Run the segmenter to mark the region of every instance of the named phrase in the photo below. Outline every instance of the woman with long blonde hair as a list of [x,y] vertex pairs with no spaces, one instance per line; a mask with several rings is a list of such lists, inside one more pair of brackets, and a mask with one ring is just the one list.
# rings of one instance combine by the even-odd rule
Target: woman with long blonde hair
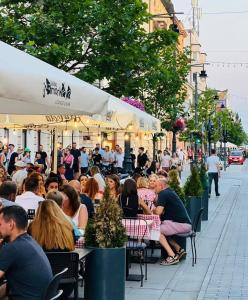
[[75,248],[75,244],[73,234],[73,227],[70,221],[66,217],[63,212],[54,200],[43,200],[40,204],[37,210],[35,217],[33,221],[30,225],[28,231],[31,235],[38,243],[42,247],[44,251],[73,251]]

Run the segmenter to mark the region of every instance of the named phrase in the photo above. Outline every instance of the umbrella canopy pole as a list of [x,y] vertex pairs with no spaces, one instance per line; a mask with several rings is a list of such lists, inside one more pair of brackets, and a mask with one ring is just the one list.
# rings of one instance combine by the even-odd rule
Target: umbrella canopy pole
[[58,150],[57,148],[58,138],[58,129],[56,126],[53,130],[53,136],[52,141],[53,139],[52,148],[53,148],[52,151],[52,168],[53,172],[57,174],[57,158],[58,152],[57,154]]

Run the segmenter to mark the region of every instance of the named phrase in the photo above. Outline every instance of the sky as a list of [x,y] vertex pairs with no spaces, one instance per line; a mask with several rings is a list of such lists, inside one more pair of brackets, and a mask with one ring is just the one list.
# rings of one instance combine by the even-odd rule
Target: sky
[[[202,52],[207,52],[207,61],[216,63],[207,66],[208,80],[208,87],[220,90],[229,89],[230,105],[234,111],[239,113],[246,131],[248,131],[248,0],[199,0],[199,7],[202,8],[203,15],[200,21],[200,42],[202,46]],[[182,16],[178,15],[178,18],[182,20],[187,28],[192,27],[192,19],[191,0],[173,0],[176,12],[185,12]],[[227,63],[247,63],[247,65],[233,65]],[[228,12],[244,12],[242,13],[230,13]]]

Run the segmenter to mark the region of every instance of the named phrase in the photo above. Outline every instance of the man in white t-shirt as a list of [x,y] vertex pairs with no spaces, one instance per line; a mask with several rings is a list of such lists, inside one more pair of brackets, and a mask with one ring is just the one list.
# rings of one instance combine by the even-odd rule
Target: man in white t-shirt
[[27,177],[25,180],[25,192],[19,196],[16,197],[16,204],[17,204],[23,207],[26,211],[27,213],[28,209],[32,209],[36,211],[40,202],[44,200],[42,197],[38,196],[39,186],[39,178],[37,177]]
[[212,148],[211,152],[211,156],[207,158],[207,166],[209,181],[209,195],[211,195],[211,189],[212,181],[214,178],[215,186],[215,190],[216,196],[220,196],[218,189],[218,182],[220,175],[220,161],[216,154],[216,150]]
[[110,150],[109,151],[109,146],[106,146],[105,149],[105,151],[102,157],[102,165],[106,167],[107,167],[111,164],[113,160],[113,156]]
[[116,145],[115,149],[116,151],[114,153],[114,161],[115,165],[114,166],[117,170],[118,173],[121,173],[123,168],[124,155],[120,146],[118,145]]

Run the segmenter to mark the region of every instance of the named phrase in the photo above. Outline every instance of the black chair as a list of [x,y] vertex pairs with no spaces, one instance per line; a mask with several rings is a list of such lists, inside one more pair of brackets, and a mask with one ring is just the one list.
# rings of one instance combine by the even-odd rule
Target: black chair
[[[144,220],[133,218],[125,218],[124,221],[123,219],[124,223],[123,225],[127,228],[127,227],[135,229],[137,229],[132,232],[132,235],[128,235],[128,241],[126,244],[127,255],[126,270],[126,274],[127,280],[134,281],[141,281],[141,288],[143,285],[143,281],[144,277],[142,265],[144,262],[145,268],[145,280],[147,280],[147,246],[145,242],[144,241],[144,237],[145,237],[148,230],[148,226],[146,221]],[[135,275],[129,275],[130,254],[134,256],[138,254],[140,269],[141,274],[139,277]],[[144,223],[146,227],[143,233],[142,234],[139,230],[139,226],[143,225],[144,227]],[[132,278],[136,278],[137,279],[132,279]]]
[[78,253],[72,252],[46,252],[46,254],[50,263],[50,264],[54,275],[55,274],[59,272],[65,268],[68,268],[67,272],[64,273],[62,278],[60,282],[62,286],[67,286],[72,285],[73,287],[74,295],[74,299],[78,299],[78,279],[79,273],[78,275],[79,267],[79,257]]
[[53,300],[57,299],[61,296],[63,292],[62,290],[58,290],[61,279],[64,273],[65,274],[67,272],[68,268],[65,268],[59,273],[55,275],[49,284],[46,290],[42,299],[45,300]]
[[195,220],[193,220],[192,230],[189,232],[180,234],[176,234],[175,236],[189,238],[191,239],[191,243],[192,257],[192,265],[193,267],[195,263],[196,265],[197,255],[195,241],[196,236],[196,232],[198,225],[198,224],[201,220],[201,217],[204,209],[202,208],[201,208],[196,216]]
[[59,290],[57,294],[57,295],[50,299],[48,300],[54,300],[59,299],[62,294],[63,294],[63,290]]
[[35,209],[28,209],[27,212],[28,220],[33,220],[35,216]]

